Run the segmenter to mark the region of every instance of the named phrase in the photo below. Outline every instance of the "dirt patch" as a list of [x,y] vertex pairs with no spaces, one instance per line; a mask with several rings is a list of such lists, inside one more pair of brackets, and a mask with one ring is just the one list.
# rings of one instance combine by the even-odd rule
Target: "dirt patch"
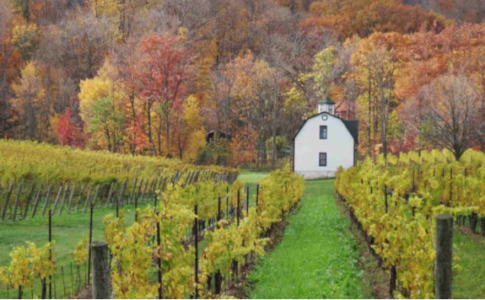
[[[371,250],[363,234],[352,221],[348,230],[352,233],[356,240],[359,253],[359,261],[358,265],[364,272],[363,280],[365,288],[366,288],[365,293],[370,296],[376,299],[391,299],[390,290],[390,273],[382,268],[378,259]],[[340,214],[344,217],[351,219],[349,210],[336,196],[335,198]]]
[[469,237],[472,242],[477,243],[481,243],[485,242],[485,238],[478,233],[473,233],[471,229],[467,226],[462,225],[458,225],[457,227],[459,232],[465,236]]
[[92,299],[92,287],[90,286],[80,290],[77,294],[75,298],[76,299]]

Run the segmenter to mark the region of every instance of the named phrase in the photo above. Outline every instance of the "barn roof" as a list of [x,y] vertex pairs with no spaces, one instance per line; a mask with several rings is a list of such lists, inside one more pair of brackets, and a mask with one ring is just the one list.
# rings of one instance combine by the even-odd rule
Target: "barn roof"
[[335,105],[337,103],[329,98],[327,98],[322,100],[321,100],[317,103],[320,104],[331,104]]
[[326,114],[341,120],[343,122],[347,129],[354,139],[355,143],[358,144],[358,121],[348,121],[341,119],[341,118],[327,112],[324,112],[317,114],[310,117],[304,121],[299,129],[293,138],[294,141],[308,120],[309,120],[316,117]]

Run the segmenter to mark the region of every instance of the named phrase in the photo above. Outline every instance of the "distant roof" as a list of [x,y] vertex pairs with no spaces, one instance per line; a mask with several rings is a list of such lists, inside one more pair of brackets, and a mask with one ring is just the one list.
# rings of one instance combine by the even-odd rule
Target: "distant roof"
[[339,117],[334,115],[327,112],[324,112],[317,114],[310,117],[304,121],[299,129],[293,138],[294,141],[295,139],[308,120],[321,115],[326,114],[334,117],[341,120],[344,124],[353,138],[356,144],[358,144],[358,121],[348,121],[344,120]]
[[318,102],[320,104],[333,104],[337,103],[335,102],[329,98],[327,98]]
[[215,130],[211,130],[211,131],[206,132],[206,141],[208,142],[212,140],[216,137],[216,133],[218,137],[218,138],[227,139],[231,140],[232,137],[231,134],[226,133],[222,131]]

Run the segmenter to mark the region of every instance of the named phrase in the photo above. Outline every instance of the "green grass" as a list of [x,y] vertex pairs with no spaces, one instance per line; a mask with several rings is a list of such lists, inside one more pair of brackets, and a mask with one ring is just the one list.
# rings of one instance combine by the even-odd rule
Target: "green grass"
[[359,255],[355,239],[348,230],[351,221],[340,216],[333,196],[334,188],[334,180],[306,181],[305,195],[299,211],[290,217],[290,223],[285,230],[282,242],[266,257],[257,265],[254,271],[248,277],[254,288],[250,294],[250,298],[367,298],[372,296],[365,294],[365,287],[362,279],[363,273],[357,266]]
[[269,175],[269,173],[265,171],[257,172],[253,172],[245,170],[242,170],[238,178],[239,179],[244,182],[247,187],[249,187],[249,205],[250,207],[255,206],[256,202],[256,196],[257,184],[261,182],[265,177]]
[[[56,280],[56,289],[58,298],[63,297],[71,292],[72,288],[71,272],[72,252],[75,246],[84,236],[88,236],[89,232],[89,213],[65,214],[53,217],[53,227],[52,232],[55,243],[55,255],[54,259],[57,265],[58,270]],[[0,223],[0,266],[8,266],[11,261],[9,254],[16,246],[25,246],[26,241],[34,242],[38,246],[44,246],[48,241],[48,218],[39,215],[35,218],[16,222],[8,221],[4,221]],[[255,205],[256,184],[269,174],[264,172],[254,173],[243,171],[240,177],[250,188],[250,206]],[[104,240],[104,227],[101,221],[105,215],[111,213],[115,213],[114,209],[96,210],[93,216],[93,240]],[[4,285],[0,282],[0,298],[16,297],[16,291],[10,290],[8,293]],[[124,208],[130,209],[130,213],[126,215],[126,225],[129,226],[134,222],[134,206],[125,206]],[[36,280],[34,284],[34,294],[38,296],[40,295],[41,288],[39,280]],[[61,268],[64,269],[66,292],[64,294],[64,286],[61,275]],[[82,279],[83,284],[85,279],[86,267],[81,265]],[[31,292],[28,288],[24,294],[24,298],[31,298]],[[201,254],[205,246],[206,242],[202,241],[199,245]],[[74,277],[76,277],[76,269],[74,265]],[[146,205],[141,203],[139,207],[143,207]],[[38,211],[42,213],[42,206]]]
[[[60,216],[53,216],[52,227],[52,234],[55,245],[54,260],[57,266],[56,287],[57,298],[63,297],[71,292],[72,284],[71,272],[72,252],[76,244],[85,236],[89,236],[89,212],[84,214],[80,212],[73,214],[64,214]],[[48,241],[48,218],[39,216],[34,218],[16,222],[10,221],[5,221],[0,223],[0,266],[8,266],[11,261],[9,254],[16,246],[25,246],[26,241],[34,242],[38,246],[44,246]],[[114,209],[95,210],[93,217],[93,240],[104,240],[104,227],[101,221],[105,215],[111,213],[115,213]],[[6,287],[0,284],[0,298],[16,297],[16,291],[10,290],[7,295]],[[134,222],[134,206],[125,206],[124,208],[131,209],[130,213],[126,215],[126,223],[128,226]],[[41,287],[39,279],[34,282],[34,294],[40,296]],[[64,294],[64,286],[61,274],[61,269],[64,269],[66,292]],[[24,294],[24,298],[32,298],[30,289],[27,289]],[[85,265],[81,266],[82,278],[83,284],[85,280]],[[74,265],[74,277],[76,277],[76,269]],[[142,204],[138,207],[142,207],[147,204]]]
[[483,238],[476,236],[472,239],[468,236],[462,234],[455,229],[453,239],[454,244],[453,255],[460,258],[459,264],[462,268],[462,271],[454,274],[453,283],[453,295],[455,299],[461,298],[468,299],[481,299],[485,298],[485,286],[483,283],[485,279],[485,241]]

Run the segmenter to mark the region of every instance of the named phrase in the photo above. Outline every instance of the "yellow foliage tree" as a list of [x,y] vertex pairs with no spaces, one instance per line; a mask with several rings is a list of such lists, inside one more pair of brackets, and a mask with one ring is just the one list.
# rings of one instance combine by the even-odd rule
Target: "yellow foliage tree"
[[95,148],[106,149],[113,152],[121,152],[123,138],[125,135],[125,124],[124,102],[125,96],[122,89],[117,85],[115,80],[117,75],[116,70],[107,60],[94,79],[86,79],[80,83],[80,91],[79,95],[80,103],[80,113],[81,117],[86,124],[88,133],[92,133],[91,146]]

